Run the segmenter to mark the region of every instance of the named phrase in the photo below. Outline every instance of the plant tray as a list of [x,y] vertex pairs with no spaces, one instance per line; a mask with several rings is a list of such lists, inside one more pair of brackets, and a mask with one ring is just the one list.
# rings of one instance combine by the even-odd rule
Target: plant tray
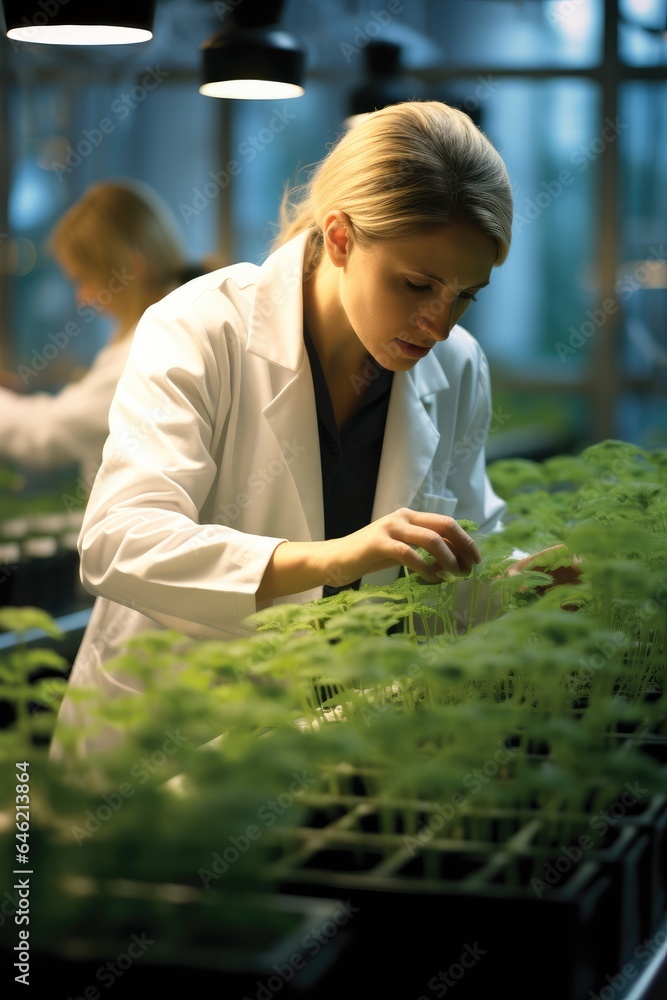
[[[272,870],[283,892],[346,899],[357,911],[351,924],[350,960],[370,955],[395,955],[388,969],[383,962],[369,970],[366,995],[399,999],[438,996],[439,974],[452,970],[459,1000],[497,994],[498,982],[510,983],[514,1000],[580,1000],[618,963],[621,935],[618,877],[611,859],[591,859],[571,868],[557,885],[539,896],[524,875],[536,821],[525,823],[502,847],[477,841],[434,839],[419,850],[406,846],[406,835],[362,832],[358,820],[368,824],[374,807],[367,801],[356,805],[329,825],[284,831],[283,853]],[[630,831],[622,840],[632,842],[639,851],[640,836]],[[467,954],[469,966],[460,982],[455,980]],[[627,866],[633,870],[639,861],[633,855]]]
[[[151,993],[161,996],[233,996],[237,1000],[266,1000],[278,993],[289,1000],[324,996],[322,984],[349,943],[349,934],[344,925],[350,919],[344,904],[332,898],[273,894],[224,897],[221,892],[178,885],[115,881],[96,885],[93,880],[71,877],[62,881],[60,901],[69,908],[79,900],[79,918],[67,920],[65,933],[31,947],[31,985],[36,996],[52,996],[55,983],[63,995],[83,996],[90,985],[109,987],[122,976],[122,997],[141,1000]],[[215,931],[215,911],[224,913],[225,930]],[[3,941],[3,950],[11,968],[10,947]],[[276,916],[272,926],[267,914]]]

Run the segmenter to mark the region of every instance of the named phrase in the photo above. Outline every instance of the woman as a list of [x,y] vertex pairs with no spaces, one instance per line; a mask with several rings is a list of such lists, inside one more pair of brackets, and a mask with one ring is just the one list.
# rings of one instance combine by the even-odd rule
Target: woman
[[84,495],[89,490],[100,463],[103,445],[108,433],[108,410],[119,378],[125,364],[137,322],[147,307],[178,285],[186,260],[178,228],[167,207],[152,190],[136,181],[122,180],[94,184],[59,220],[48,245],[64,274],[75,285],[79,313],[84,323],[98,315],[109,315],[115,324],[107,345],[99,352],[87,373],[55,394],[40,392],[23,394],[0,387],[0,456],[30,468],[53,469],[79,463]]
[[[274,250],[261,267],[243,263],[197,278],[148,309],[138,326],[133,349],[110,412],[110,434],[79,538],[84,584],[98,597],[70,679],[70,686],[98,686],[106,696],[137,683],[104,666],[130,636],[157,624],[202,637],[232,637],[248,633],[247,616],[271,602],[312,600],[336,588],[395,579],[403,565],[434,582],[440,569],[466,575],[479,557],[475,543],[454,518],[476,520],[484,531],[498,530],[505,507],[486,477],[484,443],[491,412],[488,365],[481,349],[458,321],[509,251],[512,216],[511,185],[499,154],[465,114],[438,102],[411,102],[381,110],[339,140],[316,170],[296,206],[287,204]],[[76,718],[66,697],[60,721]]]

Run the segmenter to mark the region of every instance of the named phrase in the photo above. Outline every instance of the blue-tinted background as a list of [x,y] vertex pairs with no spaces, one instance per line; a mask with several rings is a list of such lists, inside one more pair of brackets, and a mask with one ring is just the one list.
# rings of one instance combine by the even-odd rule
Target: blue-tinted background
[[[153,185],[173,208],[193,260],[261,260],[268,250],[285,185],[301,180],[344,128],[351,92],[365,77],[368,42],[385,38],[400,44],[407,91],[456,103],[473,116],[504,156],[515,188],[516,216],[511,256],[466,316],[466,325],[478,337],[491,362],[495,405],[490,454],[538,455],[579,448],[603,437],[619,437],[649,446],[667,446],[667,183],[667,0],[523,0],[400,0],[287,0],[282,22],[306,43],[309,70],[305,96],[291,101],[221,101],[198,94],[200,43],[222,26],[227,5],[196,0],[158,0],[154,40],[143,45],[90,50],[0,42],[2,85],[0,168],[2,292],[0,365],[11,370],[26,362],[75,314],[72,292],[43,248],[52,224],[93,180],[132,175]],[[91,360],[108,332],[100,319],[42,372],[41,387],[56,389]],[[232,159],[242,166],[232,177],[227,168]]]

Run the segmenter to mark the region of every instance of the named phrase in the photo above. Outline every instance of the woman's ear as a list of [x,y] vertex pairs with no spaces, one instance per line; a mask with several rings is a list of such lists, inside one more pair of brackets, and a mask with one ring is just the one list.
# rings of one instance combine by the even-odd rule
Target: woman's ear
[[352,228],[349,219],[345,213],[334,209],[328,213],[324,221],[323,232],[325,249],[332,264],[337,267],[343,267],[347,261],[353,238]]

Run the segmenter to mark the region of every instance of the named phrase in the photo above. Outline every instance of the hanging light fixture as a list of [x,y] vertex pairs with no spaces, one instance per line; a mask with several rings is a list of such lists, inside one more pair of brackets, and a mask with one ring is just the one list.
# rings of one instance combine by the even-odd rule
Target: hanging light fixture
[[21,42],[69,45],[101,45],[145,42],[152,38],[156,0],[134,0],[130,3],[121,4],[114,0],[1,0],[5,20],[7,37]]
[[228,13],[229,25],[202,44],[202,82],[198,92],[211,97],[242,99],[281,99],[298,97],[304,93],[305,51],[297,37],[278,26],[284,0],[242,0]]
[[353,127],[375,110],[394,104],[409,100],[417,100],[423,97],[424,89],[420,80],[406,74],[401,67],[402,46],[390,40],[375,40],[368,43],[364,51],[366,78],[365,82],[351,93],[349,104],[349,114],[343,123],[348,129]]

